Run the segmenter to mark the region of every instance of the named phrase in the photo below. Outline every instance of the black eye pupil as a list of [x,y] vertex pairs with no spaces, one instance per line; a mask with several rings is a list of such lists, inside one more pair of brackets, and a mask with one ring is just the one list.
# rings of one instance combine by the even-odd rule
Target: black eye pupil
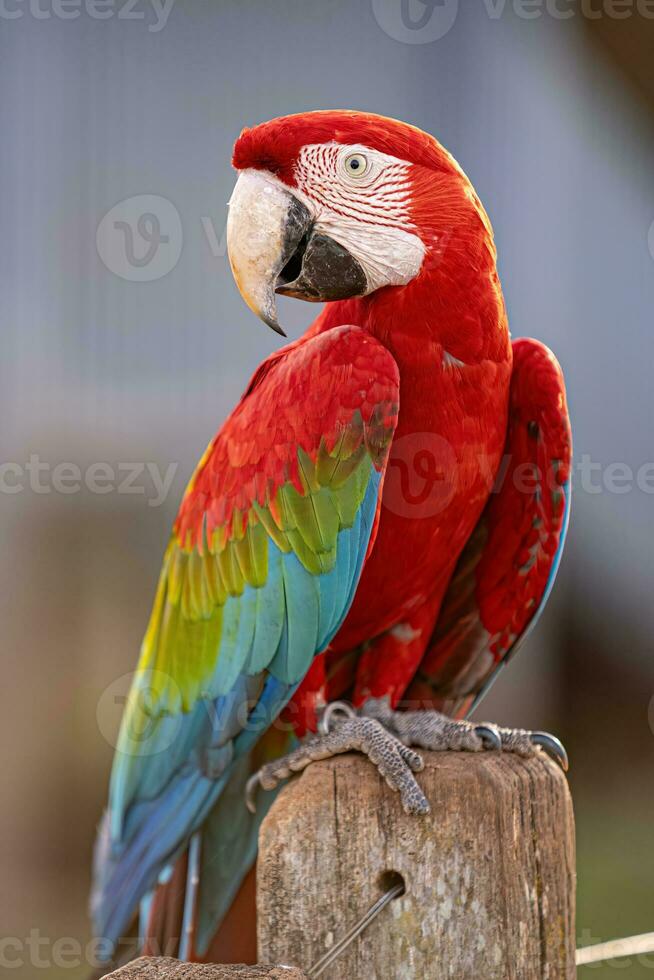
[[359,168],[360,164],[360,163],[357,159],[353,159],[350,164],[351,168],[355,170]]

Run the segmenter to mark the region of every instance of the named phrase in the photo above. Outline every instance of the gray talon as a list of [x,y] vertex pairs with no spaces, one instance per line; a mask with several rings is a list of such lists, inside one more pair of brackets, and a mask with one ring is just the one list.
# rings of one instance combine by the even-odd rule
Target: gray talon
[[320,717],[317,728],[319,734],[325,736],[329,734],[333,721],[352,719],[356,717],[356,713],[354,709],[348,702],[339,700],[327,704]]
[[433,751],[472,751],[489,750],[513,753],[526,758],[532,756],[539,747],[559,763],[564,771],[568,771],[568,759],[565,749],[560,741],[549,733],[507,728],[488,723],[475,723],[465,720],[456,720],[437,711],[400,711],[391,709],[389,701],[381,699],[371,699],[363,705],[361,712],[365,717],[374,718],[407,745],[415,746]]
[[560,740],[554,736],[548,733],[539,731],[530,732],[530,739],[533,744],[541,747],[551,757],[558,762],[564,772],[567,772],[569,768],[569,762],[567,753],[565,748]]
[[484,724],[478,724],[474,726],[474,733],[483,741],[485,750],[498,751],[502,751],[502,739],[500,734],[497,729],[490,725]]
[[260,781],[260,774],[257,770],[247,781],[245,789],[245,801],[248,811],[254,815],[256,812],[256,799],[257,791],[261,784]]

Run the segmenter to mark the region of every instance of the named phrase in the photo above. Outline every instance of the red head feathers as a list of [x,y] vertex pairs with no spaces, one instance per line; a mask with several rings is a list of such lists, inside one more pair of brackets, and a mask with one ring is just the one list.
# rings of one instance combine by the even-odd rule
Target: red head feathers
[[403,122],[378,115],[351,110],[328,110],[303,113],[278,118],[244,130],[236,142],[233,155],[233,164],[236,169],[254,168],[267,170],[275,174],[289,184],[293,184],[293,168],[301,148],[306,145],[334,142],[342,144],[362,144],[414,164],[437,172],[461,175],[461,171],[455,160],[435,138],[419,129]]
[[[495,266],[495,251],[490,223],[473,187],[456,161],[433,136],[401,121],[347,109],[303,113],[274,119],[243,131],[234,145],[233,163],[253,190],[253,199],[244,211],[253,211],[259,198],[255,173],[265,179],[289,189],[308,210],[314,232],[336,241],[361,268],[351,291],[299,290],[295,279],[291,285],[277,284],[275,291],[304,298],[335,300],[364,295],[364,307],[374,303],[378,322],[390,302],[389,320],[398,302],[413,319],[423,319],[430,326],[438,321],[440,331],[449,334],[449,323],[456,338],[487,333],[480,320],[503,321],[504,311]],[[341,267],[333,255],[329,267]],[[388,292],[387,287],[400,287],[401,293]],[[296,276],[300,265],[297,261],[292,270]]]

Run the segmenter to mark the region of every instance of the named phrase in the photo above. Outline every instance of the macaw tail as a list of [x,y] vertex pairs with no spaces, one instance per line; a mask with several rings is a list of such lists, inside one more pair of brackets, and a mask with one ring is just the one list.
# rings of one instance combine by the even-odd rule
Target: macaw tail
[[[107,943],[102,951],[108,960],[115,955],[117,944],[128,930],[138,907],[141,913],[140,946],[159,951],[158,955],[171,955],[177,945],[180,959],[202,957],[255,861],[259,827],[276,794],[260,793],[255,814],[250,814],[245,805],[245,785],[250,774],[268,760],[283,753],[292,743],[293,735],[272,727],[251,751],[234,764],[222,779],[212,780],[195,772],[175,785],[174,800],[141,803],[136,832],[130,836],[130,820],[126,823],[125,838],[118,848],[111,839],[108,813],[104,814],[98,833],[94,857],[94,885],[91,897],[91,912],[95,935]],[[201,828],[180,848],[177,843],[183,836],[182,827]],[[162,812],[169,816],[164,822]]]
[[129,928],[142,897],[152,890],[160,880],[166,880],[185,846],[178,845],[188,827],[199,826],[227,781],[227,777],[214,781],[195,771],[177,780],[164,799],[139,803],[133,828],[127,819],[123,839],[117,844],[111,837],[109,817],[106,813],[99,829],[94,858],[94,880],[90,904],[95,936],[100,940],[108,958],[114,955],[116,946]]
[[[148,955],[172,955],[184,960],[202,960],[211,946],[213,957],[216,945],[233,944],[233,933],[241,939],[251,925],[250,935],[254,942],[254,879],[250,874],[255,863],[259,828],[276,794],[272,793],[260,794],[256,814],[251,814],[244,806],[246,781],[256,766],[249,755],[240,761],[230,775],[229,781],[204,823],[176,864],[168,880],[157,886],[148,903],[142,907],[143,954]],[[230,936],[217,935],[231,908],[230,917],[239,918],[238,929],[229,929]],[[222,948],[220,961],[231,961],[234,951]],[[240,894],[247,878],[246,894]],[[248,959],[243,952],[238,958]]]

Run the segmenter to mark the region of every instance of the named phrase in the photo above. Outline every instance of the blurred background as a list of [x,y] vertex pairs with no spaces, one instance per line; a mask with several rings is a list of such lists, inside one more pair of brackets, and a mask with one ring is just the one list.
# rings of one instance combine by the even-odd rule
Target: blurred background
[[[193,465],[261,359],[276,346],[276,338],[245,309],[230,275],[224,241],[232,143],[242,127],[277,115],[317,108],[354,107],[398,117],[432,132],[454,153],[474,182],[494,224],[513,335],[533,334],[553,347],[566,371],[576,450],[573,520],[559,580],[541,626],[480,709],[484,718],[558,732],[569,748],[578,835],[578,937],[581,944],[654,929],[654,600],[654,480],[652,352],[654,289],[654,5],[643,2],[534,3],[440,0],[215,0],[107,0],[4,0],[0,14],[0,310],[2,329],[1,439],[2,801],[0,816],[2,962],[18,979],[41,973],[72,980],[88,973],[74,951],[89,940],[86,906],[92,841],[105,796],[124,674],[135,665],[170,524]],[[296,337],[315,315],[314,307],[285,301],[281,320]],[[625,978],[649,976],[647,962],[621,964]]]

